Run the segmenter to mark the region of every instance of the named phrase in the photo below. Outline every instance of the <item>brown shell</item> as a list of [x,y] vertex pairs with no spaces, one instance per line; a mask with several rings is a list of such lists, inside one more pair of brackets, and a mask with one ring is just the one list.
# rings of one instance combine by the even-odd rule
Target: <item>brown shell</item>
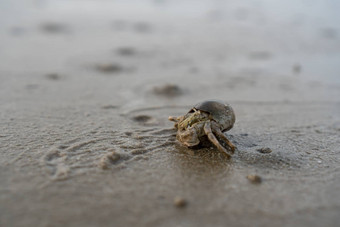
[[211,100],[207,100],[209,101],[204,101],[197,104],[188,112],[193,112],[194,110],[198,110],[203,111],[210,114],[213,120],[217,122],[217,123],[221,125],[221,129],[222,131],[226,131],[230,130],[233,126],[235,122],[235,116],[234,112],[232,108],[229,104],[219,101]]

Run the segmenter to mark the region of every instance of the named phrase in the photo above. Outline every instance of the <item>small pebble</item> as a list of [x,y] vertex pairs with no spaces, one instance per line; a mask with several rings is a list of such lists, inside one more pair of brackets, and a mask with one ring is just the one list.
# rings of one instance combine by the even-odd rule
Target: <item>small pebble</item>
[[256,150],[259,152],[265,154],[271,153],[273,151],[269,148],[261,148]]
[[109,150],[111,151],[111,152],[105,155],[100,159],[99,163],[99,167],[104,170],[107,169],[109,169],[111,165],[115,163],[119,160],[121,159],[121,155],[118,153],[114,151]]
[[260,176],[256,175],[248,175],[247,178],[250,182],[256,184],[260,184],[262,182],[262,178]]
[[179,208],[182,208],[186,206],[187,204],[187,202],[184,198],[180,197],[178,197],[178,196],[174,198],[174,205]]

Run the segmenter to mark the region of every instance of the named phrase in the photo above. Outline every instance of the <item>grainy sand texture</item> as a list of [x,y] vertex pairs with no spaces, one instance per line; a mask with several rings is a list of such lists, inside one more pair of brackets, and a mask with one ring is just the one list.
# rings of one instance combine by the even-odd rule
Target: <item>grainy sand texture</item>
[[[3,0],[0,4],[0,226],[163,226],[193,226],[339,226],[340,220],[340,3],[336,1],[288,1],[156,0],[150,1],[68,0]],[[224,134],[239,148],[230,160],[214,147],[188,149],[176,140],[176,131],[167,116],[182,116],[196,103],[208,99],[217,99],[230,103],[236,114],[235,127]]]

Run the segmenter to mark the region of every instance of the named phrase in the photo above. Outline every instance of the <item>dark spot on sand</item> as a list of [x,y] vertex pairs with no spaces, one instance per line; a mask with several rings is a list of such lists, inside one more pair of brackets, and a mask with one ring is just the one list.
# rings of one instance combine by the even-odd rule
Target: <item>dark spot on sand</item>
[[54,80],[55,81],[60,79],[60,75],[56,73],[49,73],[51,74],[46,74],[45,77],[50,80]]
[[118,73],[123,71],[124,69],[124,67],[119,64],[115,63],[110,63],[108,64],[97,64],[95,67],[96,70],[102,73]]
[[260,184],[262,182],[262,178],[260,176],[256,175],[248,175],[247,178],[251,183],[256,184]]
[[294,64],[292,68],[293,73],[298,74],[301,72],[302,68],[303,67],[299,64]]
[[140,115],[133,117],[133,120],[139,122],[146,122],[152,119],[152,117],[147,115]]
[[300,130],[294,129],[292,129],[291,132],[294,133],[300,133]]
[[41,25],[40,26],[41,31],[45,32],[46,33],[54,34],[63,33],[67,33],[68,31],[68,27],[65,25],[60,23],[52,22],[48,22]]
[[272,58],[272,54],[270,52],[264,51],[253,51],[255,52],[251,52],[249,55],[249,58],[255,60],[270,60],[268,59]]
[[199,73],[199,68],[194,66],[189,68],[189,72],[193,74]]
[[134,48],[130,47],[121,47],[116,50],[116,51],[118,55],[126,57],[132,56],[136,54],[136,50]]
[[153,27],[149,24],[145,22],[136,22],[133,26],[134,30],[141,33],[147,33],[151,32],[152,28]]
[[117,109],[118,107],[119,106],[111,105],[105,105],[100,108],[105,109]]
[[157,86],[153,88],[153,90],[154,94],[163,96],[168,97],[173,97],[178,96],[182,94],[184,94],[183,93],[182,89],[178,86],[173,84],[168,84],[161,86]]
[[134,120],[136,122],[140,123],[142,125],[146,125],[150,126],[153,125],[157,125],[159,123],[156,118],[146,115],[139,115],[135,116],[131,119]]
[[267,154],[272,152],[273,151],[269,148],[261,148],[256,150],[260,153]]
[[62,144],[58,146],[58,149],[65,149],[69,147],[70,146]]

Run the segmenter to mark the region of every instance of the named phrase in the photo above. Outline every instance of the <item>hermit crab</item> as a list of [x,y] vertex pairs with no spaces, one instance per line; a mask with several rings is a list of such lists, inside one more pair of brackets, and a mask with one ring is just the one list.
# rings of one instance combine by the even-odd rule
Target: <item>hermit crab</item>
[[[216,146],[218,150],[225,153],[229,158],[234,152],[236,147],[230,142],[223,132],[230,130],[233,126],[235,122],[235,115],[232,107],[228,104],[218,101],[208,100],[210,101],[204,101],[195,105],[188,113],[182,116],[176,117],[169,116],[169,120],[175,122],[174,126],[177,130],[177,139],[183,144],[188,147],[194,147],[207,140]],[[225,146],[221,145],[225,143]]]

